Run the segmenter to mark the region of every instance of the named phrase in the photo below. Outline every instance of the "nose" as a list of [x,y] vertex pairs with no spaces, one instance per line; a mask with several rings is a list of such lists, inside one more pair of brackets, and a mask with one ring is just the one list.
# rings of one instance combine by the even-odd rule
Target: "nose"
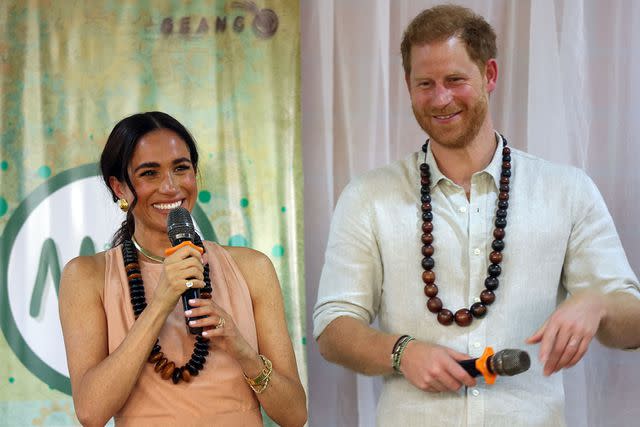
[[175,177],[171,172],[167,172],[169,173],[166,173],[161,183],[160,187],[160,191],[163,193],[175,193],[177,189],[177,186],[175,181]]
[[452,102],[452,97],[450,89],[444,86],[445,85],[436,84],[434,90],[433,107],[438,109],[442,109],[448,106]]

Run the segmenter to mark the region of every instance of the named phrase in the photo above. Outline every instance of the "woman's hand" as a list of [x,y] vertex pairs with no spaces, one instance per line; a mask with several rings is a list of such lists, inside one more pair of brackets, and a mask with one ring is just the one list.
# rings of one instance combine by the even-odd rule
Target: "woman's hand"
[[186,246],[179,249],[171,255],[165,258],[163,271],[160,277],[159,283],[155,291],[153,301],[159,303],[168,311],[173,310],[181,294],[189,288],[204,288],[204,269],[202,255],[194,248],[190,246]]
[[224,351],[237,361],[241,366],[247,375],[260,372],[261,363],[257,353],[244,338],[233,321],[233,318],[211,299],[193,299],[188,302],[193,308],[184,312],[187,318],[205,316],[203,319],[192,320],[188,323],[190,327],[203,327],[203,337],[210,338],[212,345]]

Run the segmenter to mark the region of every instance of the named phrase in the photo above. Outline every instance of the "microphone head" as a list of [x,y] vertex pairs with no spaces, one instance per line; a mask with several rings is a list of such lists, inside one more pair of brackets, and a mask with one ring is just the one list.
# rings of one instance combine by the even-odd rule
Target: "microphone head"
[[494,354],[490,359],[491,370],[497,375],[506,376],[512,376],[527,371],[530,366],[530,357],[526,351],[514,349],[504,349]]
[[195,228],[190,214],[186,208],[178,207],[169,212],[167,220],[167,230],[170,241],[173,246],[175,246],[185,241],[193,241],[195,234]]

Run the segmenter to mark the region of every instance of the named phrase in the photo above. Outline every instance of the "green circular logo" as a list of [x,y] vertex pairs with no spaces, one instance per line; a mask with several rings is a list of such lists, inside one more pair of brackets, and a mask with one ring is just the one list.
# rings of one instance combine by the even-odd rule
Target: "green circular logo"
[[[71,389],[59,318],[57,297],[62,266],[71,259],[79,255],[88,255],[107,249],[112,235],[123,219],[123,215],[111,201],[110,195],[102,183],[97,164],[87,164],[63,172],[51,178],[35,189],[17,208],[9,219],[0,241],[0,325],[9,345],[18,358],[32,373],[51,387],[70,395]],[[205,240],[217,241],[215,233],[204,211],[197,203],[192,213],[196,226]]]

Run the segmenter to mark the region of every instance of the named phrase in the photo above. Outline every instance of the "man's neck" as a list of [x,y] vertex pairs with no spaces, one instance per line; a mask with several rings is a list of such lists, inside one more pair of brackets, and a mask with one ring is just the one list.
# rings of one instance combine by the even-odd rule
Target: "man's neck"
[[473,174],[486,168],[491,161],[495,152],[497,141],[492,126],[488,122],[470,143],[461,148],[453,148],[441,145],[435,140],[431,141],[431,149],[439,169],[443,174],[457,184],[464,188],[468,199],[470,194],[471,179]]

